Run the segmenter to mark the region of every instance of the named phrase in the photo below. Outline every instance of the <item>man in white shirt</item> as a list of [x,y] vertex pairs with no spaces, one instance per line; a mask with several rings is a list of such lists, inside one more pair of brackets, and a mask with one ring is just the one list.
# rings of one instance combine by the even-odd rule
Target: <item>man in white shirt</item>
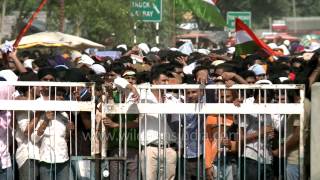
[[[40,113],[32,111],[17,111],[15,115],[16,121],[17,122],[15,134],[15,139],[17,143],[17,149],[15,155],[16,160],[19,170],[19,179],[37,179],[39,174],[39,162],[40,158],[39,151],[39,144],[32,142],[30,138],[34,131],[34,127],[36,127],[38,122]],[[35,88],[33,87],[30,88],[26,86],[25,87],[16,87],[16,90],[22,94],[15,99],[20,100],[36,100],[35,93]],[[18,81],[39,81],[37,75],[32,72],[21,74]]]
[[[51,179],[68,180],[72,180],[73,176],[72,172],[69,167],[69,157],[67,141],[67,134],[75,128],[71,128],[73,125],[68,116],[67,112],[59,112],[47,111],[40,115],[39,121],[36,128],[35,132],[31,136],[31,140],[35,143],[39,143],[40,149],[40,162],[39,169],[40,179]],[[56,95],[56,99],[63,100],[62,92],[57,90]],[[48,96],[43,99],[47,100]]]
[[[142,175],[144,180],[165,179],[170,179],[170,180],[175,178],[176,164],[177,154],[175,148],[175,135],[171,129],[168,124],[166,115],[160,114],[140,114],[139,118],[141,122],[139,138],[142,146],[141,159],[141,163]],[[179,101],[172,96],[165,94],[164,91],[145,89],[141,91],[140,96],[141,103],[176,103]],[[152,84],[157,85],[161,85],[168,84],[168,79],[166,67],[168,65],[162,64],[152,67],[150,80]]]
[[[274,138],[274,130],[272,124],[272,119],[270,114],[249,114],[244,116],[246,118],[241,118],[241,122],[236,122],[241,128],[241,137],[244,137],[244,133],[246,133],[246,142],[244,151],[243,155],[244,159],[243,159],[242,163],[246,162],[245,163],[246,170],[244,171],[244,164],[241,165],[241,179],[256,179],[261,178],[271,179],[273,175],[271,164],[272,162],[272,156],[271,145],[270,140]],[[244,104],[254,107],[254,104],[263,103],[269,103],[273,97],[271,91],[261,91],[257,90],[254,94],[254,97],[251,97],[244,100]],[[258,167],[260,163],[260,170]],[[243,173],[244,173],[245,171],[245,178]]]

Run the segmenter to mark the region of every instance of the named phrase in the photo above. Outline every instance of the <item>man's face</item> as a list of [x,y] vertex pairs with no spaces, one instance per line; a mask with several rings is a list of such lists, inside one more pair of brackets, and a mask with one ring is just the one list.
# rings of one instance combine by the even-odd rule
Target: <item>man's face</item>
[[302,64],[299,62],[294,62],[292,65],[293,67],[300,68]]
[[130,84],[135,85],[136,83],[136,77],[134,76],[124,76],[124,77]]
[[113,82],[114,80],[117,76],[118,75],[114,72],[112,71],[108,73],[107,73],[105,77],[106,77],[106,81],[109,82]]
[[286,103],[287,100],[284,93],[280,93],[280,97],[279,94],[279,92],[276,92],[275,94],[274,103]]
[[254,76],[250,76],[245,79],[246,80],[248,84],[255,84],[256,80]]
[[267,78],[266,74],[258,74],[260,75],[256,75],[256,79],[257,81],[267,79]]
[[50,82],[55,81],[55,78],[50,74],[47,75],[40,79],[42,81],[49,81]]
[[164,85],[168,84],[169,80],[168,76],[167,76],[163,74],[161,74],[158,79],[153,81],[153,84],[158,85]]
[[201,98],[202,93],[200,91],[202,90],[196,89],[190,89],[186,90],[186,95],[187,103],[195,103],[199,102],[200,96]]
[[[45,76],[40,79],[40,81],[44,81],[51,82],[55,81],[55,77],[53,75],[49,74]],[[47,87],[40,87],[40,89],[39,89],[42,95],[47,96],[51,95],[50,94],[49,89],[51,88]]]
[[216,69],[214,73],[214,76],[217,77],[222,75],[224,71],[224,70],[220,68],[221,69]]
[[175,68],[175,72],[176,74],[181,76],[183,78],[184,77],[183,68]]
[[225,102],[226,103],[233,103],[233,101],[234,99],[232,90],[228,89],[226,90],[220,90],[220,97],[219,102],[221,103]]

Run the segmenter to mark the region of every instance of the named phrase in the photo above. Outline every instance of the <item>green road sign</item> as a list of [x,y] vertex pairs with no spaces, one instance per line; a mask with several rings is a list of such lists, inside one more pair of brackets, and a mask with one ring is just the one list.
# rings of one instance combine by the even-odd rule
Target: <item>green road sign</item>
[[141,20],[147,22],[160,22],[162,18],[162,0],[131,0],[131,15],[135,17],[139,20]]
[[227,12],[227,27],[228,27],[230,31],[234,31],[235,29],[235,18],[239,18],[240,19],[247,25],[251,28],[251,12],[245,11],[231,11]]

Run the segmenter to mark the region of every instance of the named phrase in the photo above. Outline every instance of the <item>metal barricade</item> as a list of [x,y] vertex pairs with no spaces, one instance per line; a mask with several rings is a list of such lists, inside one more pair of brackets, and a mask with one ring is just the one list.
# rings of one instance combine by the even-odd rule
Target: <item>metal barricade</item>
[[[11,167],[15,179],[19,179],[18,174],[26,173],[25,179],[37,179],[29,176],[37,171],[52,173],[56,179],[139,179],[248,179],[254,177],[258,179],[287,179],[287,165],[295,165],[298,169],[300,179],[304,179],[303,167],[304,153],[304,133],[303,129],[304,125],[304,87],[300,85],[236,85],[226,89],[224,85],[142,85],[137,87],[140,96],[139,101],[135,101],[129,92],[110,89],[97,93],[94,84],[88,83],[27,82],[1,82],[0,101],[1,121],[0,128],[2,149],[1,164],[2,170]],[[287,146],[287,142],[297,130],[299,146]],[[65,167],[60,165],[66,162],[69,176],[59,177],[59,171]],[[15,89],[25,92],[24,97],[14,99],[11,95]],[[27,149],[27,158],[18,157],[20,147]],[[28,151],[36,146],[39,148],[39,157],[35,157],[34,152]],[[28,167],[26,172],[21,171],[23,162],[28,162]],[[58,128],[52,126],[53,120],[58,122],[60,117],[63,125],[57,123]],[[63,146],[68,148],[66,156],[61,155]],[[74,122],[74,128],[69,127],[69,122]],[[49,127],[55,128],[53,132],[49,131]],[[279,157],[277,163],[274,157]],[[6,157],[10,161],[3,161]],[[39,161],[29,161],[31,159]]]
[[[304,85],[235,85],[228,89],[223,85],[141,85],[137,87],[140,95],[140,102],[134,102],[130,97],[130,93],[120,91],[117,102],[108,101],[103,109],[106,115],[118,115],[118,134],[119,138],[116,156],[118,165],[110,168],[110,179],[225,179],[287,179],[287,169],[289,161],[290,168],[295,167],[298,172],[298,178],[304,179],[303,161],[304,157],[304,135],[303,131],[304,123]],[[138,141],[135,148],[137,154],[132,158],[132,150],[126,145],[131,142],[128,132],[132,130],[127,125],[133,121],[138,124]],[[286,144],[297,131],[297,143],[292,147]],[[132,160],[139,159],[135,167],[134,176],[128,166],[132,165]],[[133,114],[137,114],[136,121],[127,117]],[[104,146],[107,151],[114,151],[114,147]],[[111,132],[114,128],[107,125],[106,131]],[[115,100],[115,95],[108,98]]]
[[[91,150],[94,149],[94,144],[90,140],[94,138],[95,120],[95,87],[93,83],[32,82],[0,82],[1,99],[0,100],[1,122],[1,133],[5,132],[5,136],[2,136],[1,161],[2,173],[1,179],[22,179],[26,180],[43,179],[79,179],[83,174],[87,174],[87,178],[93,179],[95,174],[93,161],[89,161],[89,168],[80,163],[86,159],[95,159]],[[84,122],[83,114],[87,117],[86,122],[87,129],[83,132]],[[85,147],[87,150],[87,154],[83,152]]]

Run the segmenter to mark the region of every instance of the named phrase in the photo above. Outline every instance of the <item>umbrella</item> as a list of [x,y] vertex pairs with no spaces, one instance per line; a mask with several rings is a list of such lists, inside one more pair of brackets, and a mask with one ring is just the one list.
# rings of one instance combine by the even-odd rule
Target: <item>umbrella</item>
[[[29,48],[37,46],[54,47],[66,47],[76,49],[97,48],[104,48],[105,46],[83,38],[77,36],[66,34],[59,32],[41,32],[39,33],[38,33],[26,36],[23,37],[19,44],[18,49],[22,49]],[[14,44],[14,40],[9,42]]]

